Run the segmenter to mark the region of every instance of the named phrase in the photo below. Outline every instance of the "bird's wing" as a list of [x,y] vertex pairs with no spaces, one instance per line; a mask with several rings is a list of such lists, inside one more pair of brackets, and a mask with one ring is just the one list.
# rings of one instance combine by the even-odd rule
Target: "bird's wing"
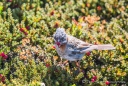
[[87,43],[75,37],[68,35],[68,45],[70,45],[70,47],[71,47],[75,50],[80,50],[81,51],[86,49],[90,47],[92,44]]
[[83,41],[72,36],[68,35],[68,43],[74,52],[87,53],[85,52],[91,51],[96,49],[97,50],[112,50],[116,48],[110,44],[96,45],[90,44]]

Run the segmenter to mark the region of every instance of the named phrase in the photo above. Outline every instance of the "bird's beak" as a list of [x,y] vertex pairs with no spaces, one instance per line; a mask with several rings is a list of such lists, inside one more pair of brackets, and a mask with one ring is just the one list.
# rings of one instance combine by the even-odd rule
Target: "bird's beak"
[[61,44],[59,43],[61,42],[56,42],[56,43],[58,46],[59,48]]

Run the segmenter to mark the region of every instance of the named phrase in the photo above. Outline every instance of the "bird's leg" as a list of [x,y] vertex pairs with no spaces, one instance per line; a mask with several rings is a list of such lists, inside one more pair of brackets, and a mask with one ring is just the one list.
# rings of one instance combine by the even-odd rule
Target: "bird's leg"
[[60,61],[58,65],[57,66],[65,67],[64,66],[63,61],[61,57],[60,60]]
[[67,60],[63,62],[63,65],[67,65],[68,62],[69,64],[69,68],[73,68],[73,66],[71,62],[72,61]]
[[70,61],[67,60],[62,63],[65,65]]
[[71,62],[69,61],[68,60],[69,64],[69,68],[73,68],[73,66]]
[[78,60],[76,61],[76,65],[79,69],[81,67],[80,64],[80,60]]
[[80,60],[76,60],[78,61],[75,61],[77,71],[79,72],[83,71],[81,69]]
[[63,62],[63,61],[62,57],[60,63],[59,61],[59,66],[63,67],[63,69],[68,62],[68,60],[67,60]]
[[64,63],[62,62],[62,58],[60,58],[60,60],[59,64],[60,64]]

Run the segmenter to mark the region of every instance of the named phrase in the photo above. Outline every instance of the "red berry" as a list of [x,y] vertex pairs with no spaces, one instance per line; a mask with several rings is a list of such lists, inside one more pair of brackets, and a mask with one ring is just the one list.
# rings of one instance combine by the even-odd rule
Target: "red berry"
[[91,79],[91,82],[95,82],[95,80],[93,79]]
[[46,63],[46,67],[50,67],[50,64],[48,63]]
[[5,81],[5,77],[3,76],[1,80],[4,84]]
[[58,28],[59,27],[59,23],[57,21],[54,26],[54,28]]
[[2,78],[2,74],[0,74],[0,80]]
[[5,82],[5,78],[1,73],[0,76],[0,83],[2,80],[3,84]]
[[53,10],[50,14],[50,15],[54,15],[54,11]]
[[96,82],[97,79],[97,76],[93,76],[93,78]]
[[22,28],[19,29],[21,30],[19,31],[24,32],[24,29]]
[[20,31],[24,33],[25,35],[29,35],[28,34],[25,30],[27,28],[20,28]]
[[56,48],[54,44],[52,48],[55,49]]
[[88,3],[85,5],[88,7],[90,7],[90,4]]
[[22,32],[26,35],[28,35],[28,33],[26,32]]
[[26,26],[26,29],[29,30],[30,30],[30,26]]
[[2,52],[1,54],[0,52],[0,56],[2,57],[2,59],[6,60],[8,57],[6,54]]
[[124,42],[123,39],[119,39],[119,40],[122,44]]
[[97,10],[99,11],[102,10],[101,6],[97,6]]
[[90,56],[91,53],[90,52],[86,52],[86,55],[89,56]]
[[108,85],[111,83],[108,81],[106,81],[105,84]]
[[95,45],[97,45],[97,42],[94,42]]

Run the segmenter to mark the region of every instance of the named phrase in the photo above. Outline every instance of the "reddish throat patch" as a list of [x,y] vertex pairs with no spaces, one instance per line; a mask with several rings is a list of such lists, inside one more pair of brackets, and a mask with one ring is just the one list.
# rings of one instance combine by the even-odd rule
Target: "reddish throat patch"
[[63,45],[62,45],[59,47],[62,52],[64,52],[66,47],[66,44],[65,44]]

